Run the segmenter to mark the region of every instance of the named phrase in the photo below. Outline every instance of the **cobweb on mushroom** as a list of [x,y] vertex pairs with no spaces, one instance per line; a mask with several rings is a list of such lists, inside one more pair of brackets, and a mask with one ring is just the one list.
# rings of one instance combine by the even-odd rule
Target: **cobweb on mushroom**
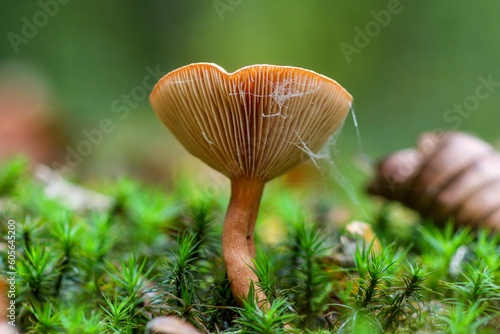
[[[352,182],[340,170],[335,161],[339,153],[339,147],[337,144],[338,138],[339,138],[346,121],[344,121],[334,134],[329,139],[323,147],[316,153],[311,150],[306,143],[307,140],[303,140],[297,131],[295,132],[297,139],[293,144],[300,149],[315,166],[325,181],[333,179],[345,192],[348,196],[349,200],[360,210],[361,215],[366,216],[366,213],[357,196],[357,193]],[[362,143],[357,122],[352,104],[351,105],[350,112],[353,118],[353,123],[355,127],[358,140],[359,151],[361,156],[366,156]]]
[[232,90],[229,95],[231,96],[238,95],[243,99],[245,95],[248,95],[261,98],[270,98],[275,101],[278,108],[278,112],[267,114],[263,113],[261,117],[278,117],[287,118],[287,115],[282,115],[283,108],[287,109],[286,102],[292,98],[301,97],[305,95],[310,94],[318,90],[314,83],[300,82],[294,78],[284,78],[286,79],[275,81],[267,81],[269,86],[271,87],[271,93],[262,95],[249,92],[247,92],[243,89],[235,84],[233,84]]
[[[276,103],[278,105],[279,111],[278,113],[270,114],[262,114],[262,117],[272,117],[279,116],[285,118],[282,114],[283,107],[287,108],[285,104],[289,99],[297,97],[301,97],[308,94],[315,92],[319,88],[309,88],[313,85],[310,84],[297,82],[296,79],[286,79],[280,82],[268,82],[273,88],[273,92],[269,95]],[[299,86],[303,86],[304,89],[302,91],[296,88]]]

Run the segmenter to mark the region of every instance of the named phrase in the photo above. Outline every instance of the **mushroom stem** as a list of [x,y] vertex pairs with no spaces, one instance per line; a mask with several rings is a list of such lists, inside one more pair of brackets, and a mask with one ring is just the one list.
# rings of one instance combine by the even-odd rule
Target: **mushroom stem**
[[[254,236],[254,228],[265,182],[257,179],[236,178],[231,180],[231,197],[225,219],[222,238],[223,254],[229,281],[231,282],[231,290],[237,301],[241,306],[243,298],[247,298],[251,281],[257,282],[258,278],[252,270],[253,266],[253,259],[255,255]],[[266,299],[265,295],[260,291],[256,291],[255,296],[260,305]]]

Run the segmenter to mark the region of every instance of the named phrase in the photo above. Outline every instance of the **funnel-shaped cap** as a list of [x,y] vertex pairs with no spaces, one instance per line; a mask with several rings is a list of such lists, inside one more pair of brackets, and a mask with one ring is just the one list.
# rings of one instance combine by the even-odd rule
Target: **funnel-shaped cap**
[[232,179],[241,177],[270,180],[293,168],[309,157],[308,154],[319,150],[333,133],[340,127],[351,107],[352,97],[346,90],[333,80],[309,70],[293,67],[262,65],[248,66],[230,74],[215,64],[199,63],[189,65],[170,72],[157,83],[150,97],[151,103],[158,117],[169,129],[189,152]]

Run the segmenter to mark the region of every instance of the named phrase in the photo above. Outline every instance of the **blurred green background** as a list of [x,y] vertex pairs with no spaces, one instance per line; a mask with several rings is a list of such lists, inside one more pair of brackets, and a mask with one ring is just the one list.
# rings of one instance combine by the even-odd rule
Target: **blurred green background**
[[[83,132],[98,129],[103,119],[110,119],[111,127],[71,173],[100,177],[122,173],[140,173],[148,178],[184,161],[184,152],[157,120],[141,87],[149,69],[159,69],[162,74],[192,62],[215,62],[230,72],[247,65],[262,63],[305,67],[335,79],[352,94],[360,132],[358,140],[352,118],[348,118],[337,143],[338,158],[345,174],[350,175],[350,165],[362,170],[357,159],[360,154],[375,159],[386,153],[412,145],[420,132],[440,128],[470,131],[491,142],[498,144],[500,120],[500,22],[498,18],[500,4],[497,0],[411,1],[298,1],[206,0],[188,1],[116,0],[100,1],[43,0],[39,1],[3,1],[0,17],[0,79],[8,86],[45,96],[34,100],[33,105],[43,103],[62,128],[63,154],[46,162],[56,168],[55,160],[64,163],[69,147],[75,148],[85,137]],[[127,106],[127,114],[114,112],[117,105]],[[460,113],[453,110],[454,105],[467,107]],[[127,104],[123,97],[135,93]],[[9,142],[8,136],[2,133],[1,141]],[[488,87],[479,87],[486,81],[491,81]],[[13,80],[18,72],[22,78]],[[8,117],[1,122],[10,122]]]

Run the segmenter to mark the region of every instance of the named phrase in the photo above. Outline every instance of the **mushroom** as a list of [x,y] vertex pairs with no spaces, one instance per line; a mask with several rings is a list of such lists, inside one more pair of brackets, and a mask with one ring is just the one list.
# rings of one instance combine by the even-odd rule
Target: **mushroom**
[[187,322],[181,319],[174,316],[169,316],[167,317],[163,316],[155,318],[147,323],[146,328],[146,334],[202,334],[196,328]]
[[[320,149],[342,124],[351,107],[352,96],[335,81],[312,71],[288,66],[255,65],[242,68],[233,73],[228,73],[218,65],[207,63],[197,63],[182,67],[167,74],[156,84],[150,96],[150,102],[157,116],[189,152],[229,178],[231,182],[231,196],[223,227],[222,243],[224,260],[233,295],[239,304],[248,296],[250,284],[259,280],[252,269],[255,255],[254,228],[265,183],[294,168]],[[255,296],[261,306],[266,297],[262,292],[256,291]]]

